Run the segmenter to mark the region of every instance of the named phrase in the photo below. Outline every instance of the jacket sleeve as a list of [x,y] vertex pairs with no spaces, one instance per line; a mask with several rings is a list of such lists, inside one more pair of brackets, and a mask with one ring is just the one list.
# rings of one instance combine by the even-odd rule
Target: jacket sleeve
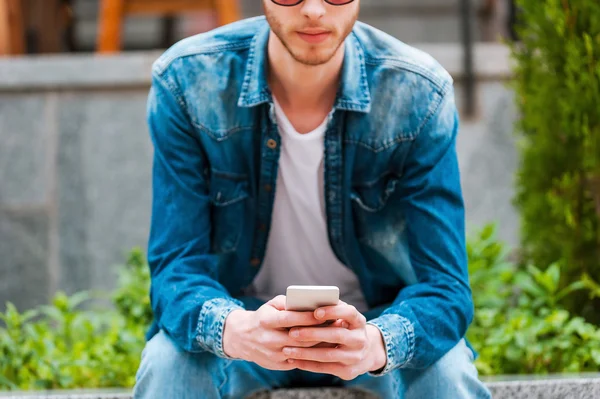
[[151,275],[151,304],[158,327],[166,332],[183,349],[190,352],[209,351],[221,357],[226,357],[223,351],[222,336],[225,319],[232,310],[244,308],[242,303],[232,298],[224,286],[217,281],[217,256],[210,253],[210,199],[203,171],[208,165],[187,113],[183,97],[174,80],[166,72],[161,75],[154,73],[148,101],[147,118],[150,135],[154,146],[152,215],[148,248],[148,259]]
[[393,197],[406,217],[407,232],[410,261],[417,278],[417,282],[402,289],[392,305],[379,316],[368,322],[379,328],[383,336],[387,353],[387,365],[381,372],[373,375],[384,375],[397,368],[425,368],[436,362],[463,338],[473,318],[473,305],[466,258],[464,209],[455,144],[459,124],[453,90],[449,89],[445,95],[440,94],[437,106],[412,143],[404,165],[400,192]]

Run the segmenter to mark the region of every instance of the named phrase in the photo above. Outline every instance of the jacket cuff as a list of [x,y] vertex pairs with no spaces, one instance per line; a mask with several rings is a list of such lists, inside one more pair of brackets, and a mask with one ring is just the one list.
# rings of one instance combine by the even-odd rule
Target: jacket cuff
[[233,359],[225,354],[223,347],[223,334],[226,317],[234,310],[244,310],[243,303],[233,298],[215,298],[205,302],[202,307],[199,317],[198,322],[196,340],[198,344],[201,348],[214,354],[222,358],[229,359]]
[[411,322],[406,318],[396,314],[386,314],[367,322],[377,327],[382,334],[385,346],[387,357],[387,363],[383,370],[377,373],[369,372],[369,375],[377,377],[383,376],[396,369],[406,366],[413,358],[415,351],[415,339],[414,328]]

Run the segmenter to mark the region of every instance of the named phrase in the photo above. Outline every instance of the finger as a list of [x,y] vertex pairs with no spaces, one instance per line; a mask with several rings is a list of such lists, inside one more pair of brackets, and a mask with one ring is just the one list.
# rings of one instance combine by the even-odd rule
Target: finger
[[273,330],[273,334],[264,333],[259,338],[258,336],[256,340],[258,344],[271,350],[281,352],[282,348],[287,346],[304,347],[312,347],[316,345],[320,344],[320,342],[311,342],[309,341],[301,342],[291,339],[287,331],[281,331]]
[[285,295],[279,295],[272,299],[267,302],[266,304],[271,306],[278,310],[285,310],[285,305],[286,299]]
[[295,368],[311,372],[316,373],[328,374],[337,376],[345,380],[351,380],[358,376],[358,374],[352,366],[348,366],[338,363],[324,363],[311,361],[290,359],[288,361],[295,366]]
[[349,327],[349,325],[345,320],[341,319],[337,319],[333,324],[332,322],[331,327],[342,328],[348,329]]
[[[302,347],[321,348],[334,348],[338,346],[338,344],[322,342],[315,345],[309,345],[305,346],[301,345],[297,345],[297,347]],[[299,343],[302,344],[304,343]]]
[[265,361],[255,363],[262,367],[270,370],[281,371],[288,371],[292,370],[296,368],[296,365],[293,363],[287,362],[289,361],[274,362],[270,359],[265,359]]
[[340,304],[333,306],[322,307],[315,310],[314,314],[316,319],[321,320],[342,319],[348,322],[351,329],[360,328],[364,327],[366,324],[366,319],[354,306],[341,302]]
[[359,364],[363,359],[360,353],[361,352],[349,350],[342,348],[305,348],[285,347],[282,351],[286,357],[296,360],[307,360],[326,363],[341,363],[346,365]]
[[351,347],[361,347],[364,343],[365,339],[360,330],[355,330],[355,331],[342,328],[321,328],[301,327],[291,329],[289,333],[291,339],[301,342],[309,341],[316,342],[324,342],[345,345]]
[[278,329],[283,328],[290,328],[300,326],[315,326],[321,324],[322,321],[315,319],[312,312],[305,312],[287,311],[283,310],[281,311],[277,311],[266,313],[261,322],[262,327]]

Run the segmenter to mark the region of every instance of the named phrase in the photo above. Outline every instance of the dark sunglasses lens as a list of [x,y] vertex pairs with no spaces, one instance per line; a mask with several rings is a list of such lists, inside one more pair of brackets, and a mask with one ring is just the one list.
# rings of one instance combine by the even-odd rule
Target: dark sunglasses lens
[[325,0],[327,3],[338,6],[341,5],[345,5],[350,3],[354,1],[355,0]]
[[278,5],[285,6],[294,6],[299,4],[304,0],[272,0],[272,2]]

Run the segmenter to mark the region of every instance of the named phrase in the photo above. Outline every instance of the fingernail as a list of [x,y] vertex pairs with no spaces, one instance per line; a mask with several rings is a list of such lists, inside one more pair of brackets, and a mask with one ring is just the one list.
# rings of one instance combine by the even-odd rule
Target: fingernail
[[342,328],[343,328],[347,329],[349,326],[349,325],[347,322],[343,322],[342,324]]
[[284,347],[283,352],[286,355],[290,355],[292,352],[293,351],[289,348],[285,348]]
[[325,311],[322,309],[320,309],[316,311],[316,317],[319,319],[323,318],[325,315]]
[[294,330],[291,332],[291,336],[295,338],[297,338],[299,336],[299,332],[298,330]]
[[289,362],[287,363],[294,363],[294,361],[295,360],[291,359],[286,360]]

